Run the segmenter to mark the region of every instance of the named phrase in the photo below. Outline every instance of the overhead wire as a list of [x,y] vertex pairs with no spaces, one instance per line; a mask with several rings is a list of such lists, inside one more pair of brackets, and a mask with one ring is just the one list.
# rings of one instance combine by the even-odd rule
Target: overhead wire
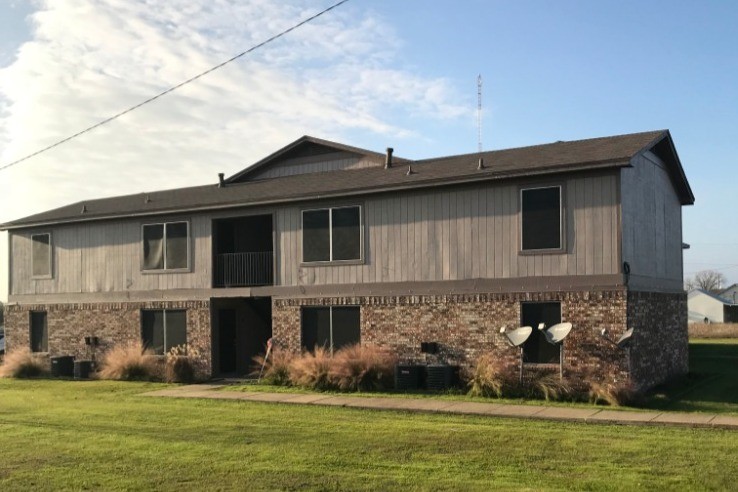
[[50,150],[67,142],[115,120],[176,90],[220,68],[284,36],[308,23],[346,3],[351,0],[342,0],[263,41],[221,63],[210,68],[149,98],[114,115],[50,145],[7,164],[0,166],[0,172]]

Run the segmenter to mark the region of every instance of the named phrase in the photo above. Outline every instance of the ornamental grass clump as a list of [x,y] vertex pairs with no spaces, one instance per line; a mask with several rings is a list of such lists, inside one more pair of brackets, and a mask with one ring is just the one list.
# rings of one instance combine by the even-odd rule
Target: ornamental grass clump
[[99,373],[99,377],[103,379],[129,381],[149,381],[159,379],[160,373],[156,358],[151,350],[145,349],[140,342],[133,342],[123,345],[116,346],[106,353],[103,359]]
[[193,347],[188,347],[185,343],[174,347],[167,353],[164,374],[164,381],[171,383],[192,383],[197,380],[198,374],[202,374],[203,370],[199,351]]
[[548,401],[558,401],[571,399],[575,399],[574,386],[566,379],[562,379],[558,373],[548,373],[540,376],[531,381],[531,389],[533,394],[538,398],[542,398]]
[[290,386],[292,383],[290,373],[290,367],[296,356],[281,350],[273,350],[269,353],[269,357],[265,359],[265,355],[258,355],[252,358],[254,364],[251,376],[258,377],[261,373],[261,379],[264,383],[279,386]]
[[341,349],[335,353],[329,373],[330,382],[342,391],[368,391],[392,388],[395,361],[393,357],[385,351],[373,346],[363,346],[356,344]]
[[589,392],[590,403],[595,404],[606,404],[612,406],[623,406],[635,404],[640,396],[631,383],[627,381],[613,383],[605,382],[591,382]]
[[471,372],[467,377],[468,394],[472,396],[493,397],[500,398],[516,388],[517,382],[514,368],[510,363],[503,360],[490,354],[483,354],[477,359]]
[[300,356],[291,361],[289,368],[290,380],[294,385],[316,390],[321,390],[334,389],[330,376],[333,360],[329,351],[323,348],[317,347],[313,353],[305,352]]
[[21,348],[15,350],[9,351],[5,356],[3,363],[0,367],[0,377],[27,378],[41,377],[46,375],[50,372],[46,361],[32,353],[29,348]]

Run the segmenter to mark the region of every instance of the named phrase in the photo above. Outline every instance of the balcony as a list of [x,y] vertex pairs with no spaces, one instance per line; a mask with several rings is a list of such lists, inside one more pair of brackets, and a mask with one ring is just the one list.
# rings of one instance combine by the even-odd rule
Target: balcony
[[216,254],[214,260],[214,287],[238,287],[268,285],[273,285],[273,254],[270,250],[265,252],[235,253]]
[[274,259],[272,215],[256,215],[214,220],[213,225],[213,286],[217,288],[242,287],[273,285],[274,281]]

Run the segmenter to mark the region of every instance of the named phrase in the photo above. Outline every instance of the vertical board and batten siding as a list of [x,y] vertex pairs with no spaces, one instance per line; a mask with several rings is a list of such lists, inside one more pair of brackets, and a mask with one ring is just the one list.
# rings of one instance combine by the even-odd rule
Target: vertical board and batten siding
[[[35,230],[31,233],[11,233],[13,259],[10,295],[66,293],[88,293],[200,288],[208,288],[211,284],[211,220],[209,216],[161,218],[148,221],[135,220],[88,223]],[[175,220],[188,220],[190,224],[190,271],[173,273],[144,273],[141,269],[142,246],[141,237],[141,224]],[[51,232],[53,248],[53,279],[31,279],[31,235],[39,232]]]
[[262,169],[256,170],[248,176],[248,180],[255,180],[310,173],[363,168],[383,165],[383,161],[379,158],[362,156],[346,152],[335,152],[337,153],[323,154],[316,156],[311,156],[286,159],[272,163]]
[[681,284],[683,276],[682,249],[682,228],[681,203],[674,188],[665,164],[657,156],[649,151],[632,159],[633,167],[623,169],[621,177],[622,213],[622,251],[623,261],[629,262],[633,279],[630,287],[639,288],[638,281],[644,281],[644,288],[654,284],[644,279],[668,280]]
[[300,228],[301,206],[279,208],[276,215],[280,249],[278,279],[279,285],[322,285],[360,282],[364,283],[504,278],[571,275],[603,275],[619,273],[618,232],[617,173],[590,177],[572,178],[564,181],[565,225],[566,252],[559,254],[519,255],[519,184],[497,184],[460,188],[442,188],[432,191],[368,197],[352,202],[362,204],[365,235],[365,263],[357,265],[301,265],[302,251]]
[[[272,209],[254,209],[151,220],[126,220],[52,227],[54,275],[50,280],[31,280],[31,231],[11,233],[13,259],[11,295],[59,293],[82,293],[211,288],[212,284],[211,232],[213,219],[263,213],[274,213],[276,285],[288,286],[527,277],[616,274],[619,270],[618,233],[617,172],[589,177],[575,177],[560,181],[564,186],[566,252],[559,254],[519,255],[519,184],[489,183],[472,186],[378,195],[310,205],[317,206],[361,204],[364,229],[364,263],[348,265],[302,265],[301,216],[302,205],[283,206]],[[141,271],[141,223],[184,219],[190,221],[191,271],[183,273],[145,273]]]

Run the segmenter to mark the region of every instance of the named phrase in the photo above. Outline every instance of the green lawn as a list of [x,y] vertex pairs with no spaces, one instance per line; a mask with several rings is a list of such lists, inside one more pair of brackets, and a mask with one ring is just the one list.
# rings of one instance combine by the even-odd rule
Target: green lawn
[[738,415],[738,339],[692,339],[690,343],[690,374],[685,381],[656,391],[646,405],[651,408],[675,411],[695,411]]
[[0,490],[119,489],[198,490],[439,490],[544,489],[617,490],[648,489],[732,489],[738,481],[738,433],[724,430],[659,427],[626,427],[456,416],[415,414],[325,407],[279,405],[248,402],[146,398],[138,394],[164,385],[134,383],[0,380]]

